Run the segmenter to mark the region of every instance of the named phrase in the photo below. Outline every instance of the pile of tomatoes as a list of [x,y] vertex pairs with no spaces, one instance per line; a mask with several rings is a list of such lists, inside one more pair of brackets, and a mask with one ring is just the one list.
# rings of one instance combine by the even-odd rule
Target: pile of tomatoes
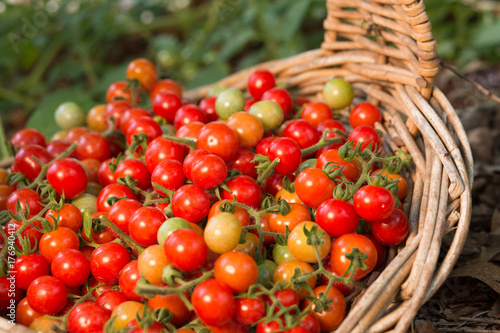
[[[344,320],[348,306],[345,296],[359,294],[369,273],[384,268],[386,247],[400,244],[407,236],[410,223],[400,207],[406,195],[407,182],[399,173],[408,163],[405,153],[381,157],[381,136],[373,127],[383,119],[378,107],[364,101],[352,107],[353,87],[339,78],[325,84],[322,101],[311,102],[276,85],[274,74],[262,69],[250,75],[246,92],[217,85],[197,105],[185,99],[178,83],[168,79],[158,80],[154,65],[145,59],[132,60],[126,74],[128,80],[113,83],[106,93],[106,104],[96,105],[86,114],[72,102],[62,104],[55,112],[56,121],[63,129],[48,140],[36,129],[22,129],[11,139],[15,159],[9,171],[0,170],[0,254],[0,310],[6,318],[38,331],[99,332],[206,332],[266,332],[313,333],[334,331]],[[348,132],[332,110],[351,107],[349,120],[352,131]]]

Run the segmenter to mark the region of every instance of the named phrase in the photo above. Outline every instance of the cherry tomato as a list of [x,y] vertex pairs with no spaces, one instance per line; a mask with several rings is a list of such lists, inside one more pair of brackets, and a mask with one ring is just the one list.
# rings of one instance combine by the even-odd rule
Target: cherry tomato
[[282,187],[275,195],[275,199],[277,200],[281,198],[283,200],[284,200],[290,204],[295,203],[301,204],[303,203],[298,196],[295,191],[293,192],[289,192],[287,189],[283,188]]
[[[318,157],[316,164],[316,168],[323,169],[327,164],[333,166],[330,172],[333,172],[341,168],[342,168],[342,173],[348,180],[352,182],[356,181],[359,175],[359,168],[358,163],[354,160],[350,161],[346,161],[339,156],[338,150],[334,149],[328,149],[330,150],[323,151]],[[340,177],[337,178],[340,180]]]
[[66,136],[60,139],[72,144],[79,141],[81,137],[85,134],[93,132],[86,127],[74,127],[68,131]]
[[[47,145],[46,149],[53,157],[57,157],[66,151],[71,145],[71,144],[65,141],[59,140],[53,140]],[[71,157],[76,158],[76,154],[74,151],[67,157]]]
[[272,161],[279,157],[280,161],[276,167],[274,168],[275,172],[281,175],[288,175],[294,173],[298,168],[302,160],[302,156],[301,149],[298,143],[293,140],[289,138],[284,137],[282,138],[278,138],[272,142],[269,146],[268,151],[268,158]]
[[367,185],[360,188],[355,194],[353,200],[353,204],[357,214],[362,218],[368,221],[375,221],[384,219],[389,217],[394,209],[396,200],[393,194],[385,188],[373,185]]
[[157,93],[152,101],[152,106],[154,113],[164,118],[171,123],[173,122],[177,112],[182,106],[182,102],[179,96],[173,93],[168,91]]
[[65,158],[54,161],[47,170],[47,180],[60,196],[64,193],[65,198],[72,199],[82,194],[86,189],[88,182],[88,177],[86,172],[82,165],[72,158]]
[[257,70],[250,75],[248,81],[247,85],[248,91],[252,97],[253,97],[258,101],[266,91],[273,88],[275,85],[275,80],[274,75],[270,72],[266,70]]
[[[201,122],[196,121],[185,125],[181,126],[177,131],[175,135],[176,137],[181,138],[197,138],[201,130],[205,125],[205,124]],[[188,151],[189,151],[189,147],[185,146],[187,150]]]
[[251,257],[255,257],[259,242],[259,237],[253,233],[249,232],[244,237],[244,243],[240,243],[235,247],[233,251],[236,251],[245,253],[251,256]]
[[137,314],[141,314],[144,309],[144,304],[134,301],[127,301],[120,304],[115,308],[111,314],[111,318],[116,317],[112,331],[115,331],[125,327],[131,321],[137,317]]
[[0,210],[6,210],[7,208],[7,202],[8,198],[14,191],[15,190],[11,187],[7,185],[0,185]]
[[143,190],[147,190],[150,186],[151,182],[151,176],[145,164],[138,160],[132,159],[126,160],[121,162],[117,167],[114,174],[116,179],[123,178],[130,175],[134,179],[138,181],[136,186]]
[[227,187],[232,191],[232,193],[225,190],[222,191],[222,199],[226,199],[232,201],[235,197],[238,202],[249,206],[253,208],[259,208],[262,200],[262,192],[257,182],[252,178],[248,176],[243,175],[239,175],[226,182]]
[[[108,87],[106,94],[106,102],[108,103],[116,99],[118,99],[116,100],[122,99],[127,102],[131,105],[133,101],[132,95],[132,91],[130,89],[126,89],[130,82],[126,81],[118,81],[113,83]],[[137,94],[136,102],[138,103],[139,101],[139,94]]]
[[67,300],[67,294],[66,287],[62,281],[55,277],[46,275],[37,278],[28,286],[27,295],[28,302],[32,309],[41,314],[55,315],[61,311],[66,304]]
[[335,78],[326,82],[323,91],[323,97],[325,101],[331,108],[336,109],[341,109],[347,107],[352,102],[354,95],[353,89],[351,85],[347,82],[340,78]]
[[129,300],[122,292],[115,290],[109,290],[102,293],[102,294],[97,297],[95,303],[97,304],[104,309],[109,310],[107,311],[111,312],[120,304]]
[[149,207],[142,207],[136,210],[136,211],[130,218],[128,225],[129,234],[136,242],[142,246],[148,246],[156,244],[157,238],[157,233],[159,229],[162,224],[166,219],[163,213],[157,208],[147,206]]
[[332,245],[331,256],[331,266],[335,273],[340,276],[344,275],[351,262],[350,260],[346,258],[345,254],[352,253],[353,248],[357,248],[361,252],[366,254],[367,258],[363,262],[368,267],[364,270],[358,267],[354,273],[353,279],[358,280],[370,273],[374,268],[377,262],[377,251],[375,245],[367,238],[361,235],[355,234],[346,234],[336,239]]
[[24,297],[18,304],[16,310],[16,322],[21,325],[27,327],[32,323],[34,319],[39,317],[43,315],[39,313],[32,309],[28,302],[27,297]]
[[236,303],[233,295],[230,289],[224,284],[214,279],[209,279],[196,286],[192,294],[191,300],[194,308],[201,320],[207,324],[220,326],[230,321],[236,311]]
[[138,261],[138,265],[139,273],[150,283],[154,285],[160,286],[165,284],[162,279],[163,268],[169,264],[169,262],[166,257],[162,246],[157,244],[147,247],[139,256]]
[[203,156],[202,156],[196,161],[192,164],[191,171],[191,177],[193,182],[201,187],[206,190],[212,189],[221,184],[225,179],[227,175],[227,166],[223,159],[216,155],[212,154],[208,154]]
[[150,173],[152,173],[157,165],[162,161],[166,159],[172,159],[182,163],[184,159],[184,149],[182,145],[178,143],[168,140],[160,136],[153,140],[148,146],[145,153],[145,159],[146,165]]
[[124,185],[118,184],[110,184],[103,188],[97,198],[97,210],[100,212],[107,212],[111,209],[111,205],[106,201],[112,197],[120,198],[125,197],[136,200],[137,198],[131,189]]
[[361,125],[352,130],[349,136],[348,141],[352,141],[356,144],[361,144],[361,151],[363,151],[369,144],[373,144],[372,145],[370,150],[374,152],[377,151],[381,144],[381,140],[379,135],[376,130],[372,127],[365,125]]
[[[297,268],[299,269],[301,273],[310,273],[315,272],[311,265],[305,262],[298,260],[293,260],[284,262],[277,266],[274,275],[273,279],[274,283],[277,283],[283,281],[287,284],[291,282],[291,279],[294,275]],[[308,292],[303,286],[298,289],[294,289],[298,294],[300,299],[304,299]],[[317,278],[316,276],[312,276],[305,281],[312,289],[316,284]],[[293,286],[290,288],[294,288]]]
[[320,325],[318,320],[313,314],[309,313],[307,315],[303,317],[299,324],[299,327],[302,327],[308,330],[309,333],[320,333]]
[[359,218],[352,204],[338,199],[329,199],[320,204],[316,212],[316,223],[332,237],[337,238],[345,234],[352,233],[355,231],[359,223]]
[[117,243],[105,243],[107,244],[100,245],[92,254],[90,262],[91,270],[93,276],[102,283],[111,284],[116,284],[119,279],[119,274],[122,269],[130,260],[130,255],[126,248],[122,245]]
[[239,252],[226,252],[219,257],[215,264],[214,275],[217,280],[224,283],[235,293],[239,293],[247,291],[250,286],[256,283],[258,276],[258,269],[255,260],[247,254]]
[[197,148],[207,150],[220,157],[226,162],[227,162],[235,158],[238,152],[239,144],[238,138],[235,132],[226,124],[219,122],[213,122],[204,126],[199,133],[197,140]]
[[71,249],[79,250],[79,239],[77,234],[71,229],[64,227],[60,227],[52,231],[44,234],[41,238],[39,244],[39,248],[40,252],[45,259],[50,263],[51,263],[58,253],[64,250]]
[[49,275],[49,265],[45,259],[41,255],[33,253],[33,254],[24,255],[17,258],[14,263],[15,268],[11,270],[13,272],[12,275],[15,276],[15,282],[16,286],[22,289],[27,289],[30,283],[37,278],[41,276]]
[[306,104],[305,104],[302,110],[301,114],[301,118],[310,122],[314,126],[316,127],[322,122],[333,118],[333,113],[328,105],[322,102],[311,102]]
[[204,112],[207,117],[207,122],[210,122],[215,121],[219,118],[216,112],[215,105],[215,104],[217,97],[215,96],[210,96],[205,98],[200,101],[198,107]]
[[111,157],[111,151],[110,146],[108,142],[105,137],[101,134],[96,132],[89,132],[82,135],[78,141],[78,145],[75,151],[77,156],[79,160],[91,158],[96,159],[102,162],[103,161]]
[[146,109],[140,108],[131,108],[124,113],[120,121],[120,130],[124,133],[122,134],[126,134],[130,125],[136,120],[140,118],[146,117],[147,118],[152,118],[152,115]]
[[245,103],[245,99],[243,94],[240,90],[233,88],[228,88],[219,93],[216,100],[215,105],[216,113],[222,120],[226,120],[233,114],[243,110]]
[[275,244],[272,254],[273,254],[273,259],[276,264],[279,265],[284,262],[294,260],[298,260],[291,253],[287,245],[285,245]]
[[292,99],[290,93],[286,90],[282,88],[272,88],[265,91],[262,95],[261,100],[267,100],[276,102],[282,109],[284,114],[289,114],[292,110]]
[[139,271],[138,264],[138,260],[133,260],[124,266],[119,276],[119,286],[122,293],[128,298],[132,300],[141,302],[145,300],[146,298],[139,295],[135,292],[135,290],[137,283],[141,278],[141,275]]
[[108,103],[105,110],[104,115],[106,126],[106,128],[110,127],[112,121],[114,124],[114,130],[119,129],[121,125],[121,120],[126,112],[131,108],[130,104],[123,100],[115,100]]
[[202,221],[207,216],[210,209],[210,201],[207,194],[205,192],[199,185],[184,185],[177,190],[173,196],[172,201],[172,211],[174,216],[183,218],[189,222],[198,223]]
[[233,114],[229,117],[227,121],[227,125],[235,132],[238,138],[240,148],[249,149],[255,147],[263,137],[264,133],[264,129],[262,124],[258,118],[251,114],[246,112],[238,112]]
[[255,148],[255,154],[259,154],[261,155],[268,156],[268,151],[270,144],[278,137],[271,136],[269,137],[263,138],[263,139],[259,141],[259,142]]
[[[291,232],[288,237],[287,244],[291,254],[299,260],[310,263],[316,263],[320,260],[324,259],[328,254],[331,248],[330,236],[320,227],[314,222],[310,221],[306,221],[298,224]],[[314,226],[317,226],[316,234],[321,243],[317,245],[320,258],[318,257],[314,246],[307,243],[308,238],[306,235],[306,230],[310,232]]]
[[151,118],[147,117],[142,117],[136,119],[128,126],[126,135],[127,141],[129,145],[133,142],[133,137],[138,134],[143,133],[148,136],[146,141],[148,145],[155,139],[163,134],[163,132],[160,126],[156,121]]
[[324,201],[333,198],[333,191],[336,185],[334,181],[328,178],[328,177],[321,169],[315,168],[307,168],[300,172],[295,181],[295,189],[298,196],[306,205],[312,208],[316,208]]
[[387,173],[387,171],[383,169],[377,169],[371,173],[372,176],[379,175],[377,174],[382,174],[382,176],[387,177],[388,180],[398,180],[398,190],[397,195],[400,200],[404,200],[406,196],[408,187],[408,184],[405,178],[399,174]]
[[52,329],[54,325],[60,329],[63,329],[62,324],[60,320],[53,319],[42,315],[42,316],[35,318],[30,325],[29,328],[37,332],[48,332],[53,333],[57,332]]
[[90,264],[85,255],[78,250],[69,249],[59,252],[53,260],[51,264],[51,271],[53,275],[61,280],[66,286],[73,287],[77,287],[83,285],[87,280],[90,274]]
[[42,169],[40,163],[36,161],[33,157],[35,157],[43,163],[47,164],[54,158],[44,147],[31,144],[29,144],[24,146],[16,153],[15,158],[15,163],[20,172],[24,174],[30,181],[34,181],[40,173]]
[[319,133],[313,125],[306,120],[302,119],[297,119],[299,120],[294,120],[286,127],[282,136],[290,138],[296,141],[299,145],[301,149],[307,148],[317,143],[321,137]]
[[306,221],[311,221],[311,216],[309,210],[304,205],[297,203],[290,203],[290,209],[289,213],[285,215],[275,214],[269,214],[268,219],[268,223],[270,231],[278,232],[284,235],[287,227],[291,231],[300,223]]
[[157,83],[157,73],[155,68],[153,64],[147,59],[140,58],[132,61],[129,64],[126,71],[127,79],[137,79],[146,90],[152,90]]
[[176,94],[180,98],[182,98],[182,90],[178,83],[170,79],[162,79],[164,80],[159,80],[150,93],[150,100],[153,101],[156,95],[157,94],[161,92],[166,91]]
[[41,132],[35,129],[31,128],[26,128],[19,131],[13,136],[11,140],[12,144],[15,148],[23,147],[27,145],[37,145],[42,147],[46,147],[46,142],[45,138]]
[[197,269],[204,263],[207,257],[208,249],[203,237],[195,231],[191,229],[178,229],[170,234],[167,238],[163,246],[163,248],[167,261],[175,267],[181,270],[190,271]]
[[386,257],[387,253],[385,246],[380,243],[372,234],[361,234],[371,240],[375,247],[376,247],[377,253],[377,262],[373,270],[377,270],[383,267],[386,261]]
[[115,224],[121,230],[127,234],[129,234],[129,221],[132,216],[139,208],[144,207],[141,203],[134,199],[123,199],[118,201],[114,204],[110,208],[108,216],[109,220]]
[[[41,221],[37,220],[31,224],[27,225],[23,231],[21,232],[20,237],[16,238],[15,245],[20,249],[24,251],[29,251],[21,244],[20,239],[29,239],[29,243],[30,249],[36,248],[36,244],[40,244],[40,240],[43,234],[35,228],[42,229],[42,225]],[[22,225],[22,222],[16,222],[15,220],[11,220],[6,225],[5,229],[8,233],[13,232],[11,233],[16,233],[18,229],[20,229]]]
[[238,245],[241,234],[242,227],[238,218],[230,213],[224,212],[212,216],[208,221],[204,231],[204,239],[209,249],[216,253],[223,253],[231,251]]
[[175,119],[174,117],[173,123],[176,129],[178,129],[188,124],[195,122],[207,123],[207,118],[205,114],[199,107],[194,104],[188,104],[180,107],[175,114]]
[[234,159],[227,163],[228,170],[235,169],[239,171],[244,175],[246,175],[256,180],[258,176],[256,167],[258,163],[253,161],[255,154],[248,150],[244,149],[239,149],[238,153]]
[[258,297],[254,298],[242,298],[236,299],[236,319],[240,322],[247,325],[251,325],[256,323],[265,316],[266,312],[266,305],[262,297]]
[[[296,306],[298,309],[299,303],[299,298],[298,293],[291,289],[285,289],[283,290],[277,290],[273,293],[277,300],[276,307],[273,312],[275,313],[279,312],[283,308]],[[296,312],[296,309],[293,308],[288,311],[288,313],[292,314]],[[274,305],[273,304],[272,300],[269,297],[267,301],[270,306]]]
[[371,224],[371,228],[373,236],[378,240],[381,244],[391,246],[399,244],[405,240],[408,234],[409,230],[409,222],[407,217],[404,212],[398,209],[394,209],[392,213],[386,218],[382,220],[374,221]]
[[349,119],[350,124],[354,128],[364,125],[374,127],[376,122],[382,122],[382,115],[380,111],[377,107],[370,103],[366,102],[362,102],[354,106],[351,111]]
[[93,302],[85,302],[78,305],[73,309],[69,315],[68,320],[67,327],[69,332],[74,333],[80,333],[97,331],[102,330],[105,324],[110,317],[109,311],[101,307],[97,304]]
[[[148,306],[154,310],[163,308],[169,310],[173,315],[171,323],[177,326],[180,326],[190,318],[192,313],[186,306],[179,296],[175,294],[169,294],[167,295],[156,295],[155,297],[148,299]],[[181,330],[176,331],[181,333]]]
[[[309,300],[305,301],[303,307],[311,306],[310,314],[311,313],[319,320],[320,326],[322,332],[329,332],[334,330],[340,326],[346,315],[346,302],[343,294],[334,287],[331,287],[326,294],[326,297],[331,300],[331,302],[326,310],[319,312],[314,311],[316,305]],[[325,293],[327,286],[319,286],[314,289],[314,293],[315,297],[318,297],[320,293]]]

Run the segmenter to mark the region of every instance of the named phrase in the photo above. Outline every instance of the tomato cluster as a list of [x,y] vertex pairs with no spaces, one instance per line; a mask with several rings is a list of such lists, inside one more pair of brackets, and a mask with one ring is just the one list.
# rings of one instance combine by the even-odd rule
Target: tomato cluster
[[9,314],[14,303],[17,323],[47,332],[53,324],[68,332],[159,331],[196,332],[205,327],[214,332],[248,332],[251,326],[258,332],[318,333],[337,329],[348,311],[345,296],[364,285],[358,281],[385,265],[385,247],[403,243],[409,231],[409,220],[400,208],[406,194],[407,182],[398,172],[408,163],[405,153],[381,157],[381,137],[373,127],[383,119],[377,107],[365,101],[354,106],[350,113],[350,134],[332,110],[348,107],[353,101],[353,88],[340,78],[329,81],[322,92],[325,102],[308,100],[276,85],[274,74],[262,69],[249,76],[246,94],[239,90],[216,85],[197,105],[186,99],[178,83],[168,79],[159,80],[153,63],[137,58],[127,67],[127,81],[114,82],[107,91],[105,104],[97,105],[86,114],[73,103],[64,103],[56,111],[56,120],[63,129],[48,142],[38,130],[23,129],[12,138],[15,159],[10,171],[0,170],[0,253],[0,312]]

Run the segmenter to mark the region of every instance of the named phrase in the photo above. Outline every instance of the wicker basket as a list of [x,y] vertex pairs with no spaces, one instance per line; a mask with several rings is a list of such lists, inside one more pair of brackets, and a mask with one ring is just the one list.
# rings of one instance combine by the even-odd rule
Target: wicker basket
[[[336,332],[405,332],[411,324],[419,309],[443,283],[455,264],[465,241],[470,221],[471,207],[471,185],[473,178],[473,168],[471,150],[463,127],[449,102],[441,91],[433,85],[433,80],[439,70],[439,60],[436,53],[436,45],[423,1],[419,0],[327,0],[328,16],[324,22],[325,36],[321,49],[309,51],[290,58],[263,63],[235,74],[217,83],[243,89],[250,74],[258,68],[266,68],[275,74],[279,81],[301,94],[319,98],[325,82],[334,77],[342,77],[378,105],[383,112],[383,123],[377,126],[384,134],[384,146],[388,152],[402,149],[412,156],[414,164],[409,180],[409,191],[404,207],[411,224],[410,234],[404,247],[390,249],[390,262],[380,274],[375,273],[370,277],[371,285],[354,299],[348,315]],[[443,236],[454,229],[455,235],[447,253],[440,256],[445,258],[439,261]],[[206,86],[186,93],[186,97],[195,100],[203,98],[211,87]],[[9,326],[1,320],[0,328],[13,332],[33,332],[20,326]]]
[[[249,74],[259,68],[266,68],[275,74],[279,81],[303,94],[319,98],[325,82],[335,77],[341,77],[366,94],[371,102],[378,104],[383,112],[383,123],[377,127],[384,133],[385,148],[390,152],[401,149],[411,154],[415,166],[411,173],[410,190],[404,208],[410,219],[410,234],[405,246],[390,249],[390,262],[379,276],[372,276],[373,283],[355,299],[347,317],[336,332],[406,332],[420,308],[444,282],[457,260],[465,241],[470,221],[471,207],[471,184],[473,180],[473,165],[471,152],[466,134],[453,108],[442,92],[432,83],[439,70],[439,61],[429,19],[422,0],[327,0],[328,16],[324,22],[325,36],[321,49],[309,51],[290,58],[263,63],[235,74],[217,83],[241,89],[245,88]],[[442,238],[453,229],[455,233],[451,245],[443,260],[439,262]],[[206,95],[211,86],[206,86],[186,93],[187,97],[198,100]]]

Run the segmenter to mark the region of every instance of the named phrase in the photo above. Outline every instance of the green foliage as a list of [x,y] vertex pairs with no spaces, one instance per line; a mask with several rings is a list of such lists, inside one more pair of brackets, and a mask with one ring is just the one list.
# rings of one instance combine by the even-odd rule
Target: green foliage
[[474,2],[468,2],[461,0],[425,0],[426,8],[433,26],[433,32],[435,37],[438,42],[438,52],[441,58],[455,63],[461,67],[474,60],[478,60],[496,63],[500,60],[500,21],[498,20],[499,14],[489,11],[482,12],[475,9]]

